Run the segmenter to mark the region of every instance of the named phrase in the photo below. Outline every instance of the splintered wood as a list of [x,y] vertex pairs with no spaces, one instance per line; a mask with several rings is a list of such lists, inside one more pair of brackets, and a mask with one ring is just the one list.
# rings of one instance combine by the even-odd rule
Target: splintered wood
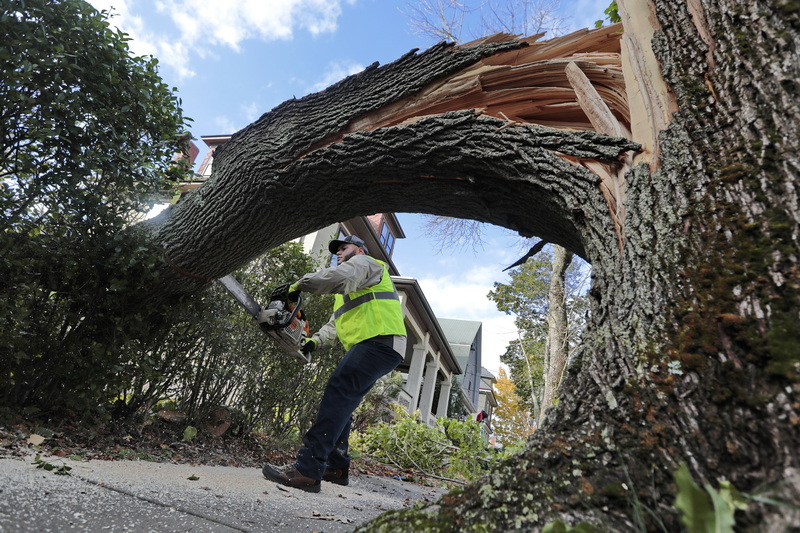
[[[542,34],[522,39],[529,46],[492,55],[454,74],[439,80],[418,93],[360,117],[350,123],[348,131],[368,130],[416,121],[423,117],[458,110],[473,109],[479,113],[508,121],[510,126],[516,124],[532,124],[565,130],[592,131],[632,140],[630,114],[621,57],[621,25],[617,24],[594,30],[583,30],[539,43]],[[624,175],[631,163],[630,155],[617,162],[602,162],[578,159],[558,154],[572,164],[579,165],[598,176],[599,191],[608,203],[621,251],[624,245],[625,193]],[[462,48],[493,42],[517,41],[517,36],[501,33],[465,44]]]

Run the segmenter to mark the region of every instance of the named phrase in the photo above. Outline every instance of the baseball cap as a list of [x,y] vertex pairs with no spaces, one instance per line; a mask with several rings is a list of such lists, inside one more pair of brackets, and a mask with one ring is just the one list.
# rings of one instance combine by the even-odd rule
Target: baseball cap
[[359,247],[363,248],[365,253],[369,253],[364,241],[358,237],[354,235],[349,235],[343,238],[330,241],[329,246],[329,250],[332,254],[336,254],[339,248],[343,244],[353,244]]

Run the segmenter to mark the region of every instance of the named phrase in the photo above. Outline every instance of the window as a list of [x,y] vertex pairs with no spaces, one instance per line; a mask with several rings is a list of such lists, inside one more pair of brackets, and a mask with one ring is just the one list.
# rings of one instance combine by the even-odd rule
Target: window
[[387,255],[391,255],[395,239],[388,225],[384,223],[382,226],[380,238],[380,243],[386,251]]

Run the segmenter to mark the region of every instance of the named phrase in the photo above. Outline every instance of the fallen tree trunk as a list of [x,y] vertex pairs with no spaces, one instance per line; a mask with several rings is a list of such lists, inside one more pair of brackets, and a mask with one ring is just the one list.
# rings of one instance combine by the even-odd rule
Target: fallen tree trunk
[[[285,102],[234,136],[214,154],[213,178],[153,223],[167,263],[166,294],[192,291],[239,267],[278,244],[359,213],[415,211],[475,219],[508,227],[527,235],[536,234],[586,257],[585,243],[578,226],[585,226],[583,210],[608,210],[604,196],[596,194],[602,178],[580,166],[581,161],[616,163],[626,152],[639,146],[632,141],[587,132],[534,127],[530,121],[564,123],[586,130],[593,128],[575,100],[573,91],[551,86],[566,82],[565,59],[555,60],[563,47],[500,35],[479,44],[463,47],[441,44],[419,54],[411,53],[384,67],[373,66],[319,93]],[[610,85],[605,92],[624,102],[620,67],[601,67],[588,60],[588,49],[600,48],[598,61],[608,62],[608,49],[619,49],[619,34],[612,28],[578,33],[563,40],[575,49],[590,76]],[[507,205],[509,179],[531,189],[532,205]],[[547,101],[521,116],[518,102],[531,92],[548,94]],[[298,217],[298,209],[311,201],[321,206]],[[505,168],[494,168],[493,161],[509,161]],[[548,193],[551,188],[561,188],[564,195]],[[323,205],[333,200],[343,205]]]

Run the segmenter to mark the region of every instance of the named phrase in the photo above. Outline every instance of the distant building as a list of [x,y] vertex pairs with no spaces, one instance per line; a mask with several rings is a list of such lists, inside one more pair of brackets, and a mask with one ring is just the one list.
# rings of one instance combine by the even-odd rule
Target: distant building
[[497,379],[490,371],[481,366],[481,385],[478,406],[478,413],[483,415],[482,420],[486,425],[486,436],[491,437],[494,432],[492,425],[493,413],[498,404],[495,392],[493,386]]
[[487,435],[492,434],[491,423],[492,415],[497,403],[493,388],[496,378],[491,372],[481,366],[482,360],[482,323],[478,321],[439,318],[438,320],[449,342],[459,364],[463,370],[463,374],[457,378],[462,395],[463,409],[463,415],[481,419],[487,426]]

